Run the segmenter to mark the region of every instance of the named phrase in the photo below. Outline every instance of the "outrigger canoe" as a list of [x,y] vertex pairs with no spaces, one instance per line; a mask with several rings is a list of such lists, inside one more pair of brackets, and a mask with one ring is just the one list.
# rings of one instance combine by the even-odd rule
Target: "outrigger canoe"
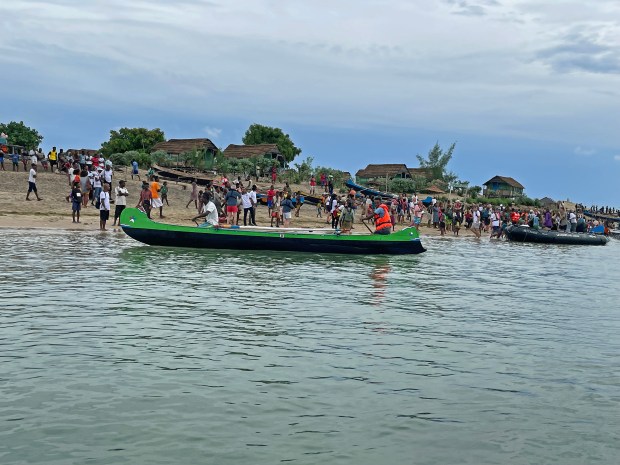
[[154,246],[244,250],[266,250],[320,253],[363,254],[415,254],[424,252],[417,230],[413,228],[407,228],[389,235],[359,234],[340,234],[340,230],[320,229],[271,228],[242,227],[234,228],[211,226],[183,226],[156,222],[149,219],[143,211],[135,208],[127,208],[121,213],[120,224],[126,234],[137,241]]

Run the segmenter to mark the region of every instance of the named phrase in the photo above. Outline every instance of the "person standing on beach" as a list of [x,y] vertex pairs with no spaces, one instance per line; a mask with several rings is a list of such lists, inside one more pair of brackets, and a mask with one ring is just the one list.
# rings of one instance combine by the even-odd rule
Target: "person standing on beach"
[[250,193],[246,191],[246,189],[243,185],[241,188],[241,193],[242,205],[244,213],[243,220],[244,226],[247,226],[247,222],[248,214],[250,217],[250,225],[252,225],[251,215],[252,205],[250,197]]
[[310,189],[309,190],[310,195],[314,195],[315,194],[316,186],[316,179],[314,175],[312,175],[309,182]]
[[241,197],[241,194],[234,188],[236,187],[231,186],[225,196],[226,211],[228,220],[228,224],[233,225],[235,224],[235,220],[237,216],[238,210],[238,201]]
[[101,175],[102,169],[98,167],[95,171],[94,169],[89,176],[91,180],[91,184],[93,188],[93,194],[92,205],[96,205],[95,204],[98,200],[102,190],[102,182]]
[[274,187],[273,183],[268,190],[267,193],[267,198],[268,216],[271,217],[272,212],[274,203],[274,199],[276,192],[274,188]]
[[160,193],[162,204],[165,202],[167,206],[169,206],[168,197],[168,188],[167,181],[163,181]]
[[6,146],[2,146],[0,149],[0,170],[5,171],[4,160],[5,153],[4,150],[6,150]]
[[163,212],[163,203],[160,196],[161,187],[159,183],[159,176],[153,176],[153,180],[150,185],[150,189],[152,197],[151,205],[152,209],[159,208],[159,217],[164,219]]
[[55,167],[54,169],[55,165],[57,168],[58,164],[58,157],[56,149],[56,147],[53,147],[49,154],[50,170],[53,174]]
[[103,173],[103,179],[104,183],[108,184],[109,190],[111,190],[112,184],[113,175],[112,166],[106,164]]
[[134,158],[131,162],[132,171],[131,176],[132,181],[134,178],[135,175],[140,182],[139,167],[138,163]]
[[115,189],[115,211],[113,225],[114,227],[119,219],[122,212],[126,207],[127,203],[127,197],[129,193],[125,186],[125,180],[120,180],[118,185]]
[[146,213],[148,218],[151,219],[150,211],[151,212],[152,195],[147,181],[143,181],[142,188],[136,209],[142,207],[143,211]]
[[31,192],[34,192],[38,202],[42,200],[38,194],[36,182],[37,182],[37,164],[32,164],[30,169],[28,182],[29,186],[28,191],[26,196],[26,200],[29,201],[30,199],[29,197]]
[[294,209],[294,205],[291,199],[290,193],[287,193],[285,199],[282,201],[281,206],[283,214],[283,225],[285,228],[289,226],[292,214],[292,210]]
[[82,200],[83,194],[79,182],[75,182],[72,189],[70,193],[66,198],[67,201],[72,203],[72,217],[73,223],[80,223],[80,212],[82,204]]
[[108,184],[104,184],[102,192],[100,194],[99,200],[100,208],[99,206],[100,212],[100,230],[105,231],[106,229],[106,223],[109,218],[110,208],[110,193],[109,195],[110,190]]
[[256,185],[252,185],[250,193],[250,199],[252,204],[251,215],[251,223],[253,226],[257,226],[256,223],[256,219],[257,197],[257,187]]
[[193,180],[191,184],[191,189],[190,198],[185,208],[189,208],[189,205],[193,202],[195,206],[195,207],[198,211],[198,188],[196,180]]

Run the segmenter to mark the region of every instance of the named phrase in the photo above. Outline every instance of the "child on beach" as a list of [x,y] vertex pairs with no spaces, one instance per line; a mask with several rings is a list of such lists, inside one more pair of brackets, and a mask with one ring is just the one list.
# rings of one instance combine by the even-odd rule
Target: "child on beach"
[[169,206],[168,197],[168,190],[167,181],[164,181],[160,191],[160,196],[163,204],[164,200],[165,201],[167,206]]
[[73,187],[70,193],[66,198],[67,202],[72,202],[72,217],[73,223],[80,223],[80,212],[82,204],[82,193],[80,185],[80,182],[74,182]]
[[317,203],[317,218],[322,218],[322,213],[323,205],[321,203]]

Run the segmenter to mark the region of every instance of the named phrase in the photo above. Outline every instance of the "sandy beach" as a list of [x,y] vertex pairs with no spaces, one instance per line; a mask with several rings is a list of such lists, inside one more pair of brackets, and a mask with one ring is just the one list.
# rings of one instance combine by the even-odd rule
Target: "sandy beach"
[[[70,191],[67,175],[54,173],[39,170],[37,181],[38,192],[43,201],[37,201],[33,195],[30,201],[25,200],[28,184],[28,172],[0,171],[0,228],[78,230],[99,231],[99,214],[97,209],[91,205],[81,210],[81,223],[73,223],[71,217],[71,204],[65,200]],[[187,183],[178,183],[174,181],[168,181],[170,206],[164,206],[164,219],[160,220],[154,211],[153,218],[157,221],[184,225],[193,224],[190,220],[196,213],[195,207],[185,208],[190,197],[191,185]],[[317,218],[317,208],[311,205],[303,205],[299,219],[294,217],[290,226],[303,227],[326,227],[326,215],[323,211],[323,218]],[[131,180],[131,176],[124,171],[115,171],[114,187],[120,179],[125,179],[129,191],[128,206],[135,206],[138,199],[141,183],[138,179]],[[258,225],[265,226],[270,224],[266,206],[259,205],[256,215]],[[439,230],[423,226],[420,232],[422,236],[439,236]],[[359,215],[356,215],[356,222],[354,229],[358,232],[367,232],[366,227],[358,222]],[[270,182],[257,182],[259,191],[267,191]],[[459,237],[475,237],[462,227]],[[307,190],[307,186],[291,185],[292,190]],[[285,183],[276,183],[276,189],[281,189]],[[146,173],[141,170],[141,179],[146,179]],[[112,230],[112,216],[107,226]],[[452,232],[447,232],[447,236],[453,237]],[[115,212],[113,205],[111,215]],[[396,229],[403,228],[399,224]]]

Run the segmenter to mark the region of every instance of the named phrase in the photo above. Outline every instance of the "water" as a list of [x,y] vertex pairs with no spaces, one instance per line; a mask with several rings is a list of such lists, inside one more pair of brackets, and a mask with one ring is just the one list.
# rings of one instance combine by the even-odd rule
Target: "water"
[[0,454],[1,464],[279,464],[607,464],[620,463],[620,448],[620,241],[604,247],[551,247],[470,240],[426,239],[427,254],[405,257],[356,257],[157,249],[140,245],[119,233],[5,231],[0,302]]

